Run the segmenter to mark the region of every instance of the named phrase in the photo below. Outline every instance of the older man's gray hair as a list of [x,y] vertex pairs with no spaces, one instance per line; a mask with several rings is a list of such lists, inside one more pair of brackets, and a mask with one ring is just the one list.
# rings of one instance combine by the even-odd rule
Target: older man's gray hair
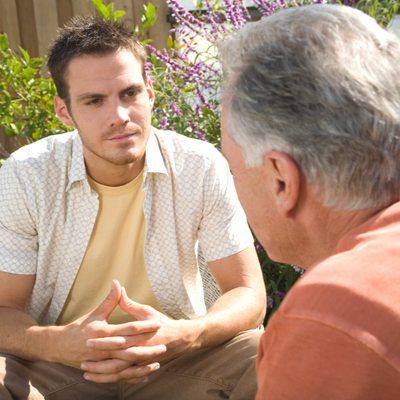
[[230,136],[241,148],[248,166],[254,167],[262,164],[264,154],[273,149],[287,153],[298,163],[312,186],[322,197],[326,206],[349,210],[390,205],[399,196],[400,188],[400,40],[380,27],[372,18],[350,7],[335,5],[310,5],[280,11],[258,22],[249,24],[234,37],[221,45],[222,61],[227,78],[227,125]]

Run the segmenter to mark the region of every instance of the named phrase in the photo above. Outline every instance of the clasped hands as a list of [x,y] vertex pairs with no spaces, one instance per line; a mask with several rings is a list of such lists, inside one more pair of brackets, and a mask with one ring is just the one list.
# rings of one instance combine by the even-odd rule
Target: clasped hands
[[[62,327],[63,331],[64,346],[60,352],[68,352],[61,355],[58,361],[71,366],[85,370],[84,378],[88,380],[101,383],[122,381],[132,383],[146,382],[149,374],[159,369],[161,362],[165,362],[186,352],[190,346],[189,332],[183,320],[172,320],[150,307],[131,301],[127,295],[125,289],[121,287],[118,281],[113,281],[111,292],[99,307],[70,324]],[[116,325],[110,325],[107,321],[111,313],[118,304],[125,312],[137,318],[138,321]]]

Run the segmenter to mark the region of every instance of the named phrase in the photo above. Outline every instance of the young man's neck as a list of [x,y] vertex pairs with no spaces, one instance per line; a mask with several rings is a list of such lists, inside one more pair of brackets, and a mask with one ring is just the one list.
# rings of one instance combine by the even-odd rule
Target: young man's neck
[[104,162],[99,165],[92,165],[85,160],[86,170],[87,173],[93,180],[102,185],[114,187],[121,186],[127,184],[135,179],[140,173],[144,166],[145,158],[144,155],[141,159],[131,164],[123,165],[115,165],[108,163]]

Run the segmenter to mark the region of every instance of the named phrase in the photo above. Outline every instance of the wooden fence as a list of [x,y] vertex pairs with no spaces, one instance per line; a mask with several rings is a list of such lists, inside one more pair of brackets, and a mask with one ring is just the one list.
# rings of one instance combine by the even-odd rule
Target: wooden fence
[[[56,35],[57,28],[63,25],[76,15],[98,14],[90,0],[0,0],[0,32],[8,35],[10,47],[19,54],[19,46],[26,50],[31,57],[44,57],[50,44]],[[150,27],[146,35],[153,40],[152,45],[159,49],[166,47],[169,33],[171,27],[167,17],[170,12],[165,0],[150,0],[153,5],[158,6],[157,20],[154,26]],[[141,14],[143,7],[149,0],[114,0],[114,9],[126,11],[125,17],[121,18],[131,26],[141,25]],[[4,153],[9,153],[21,146],[20,138],[9,138],[0,126],[0,158],[4,157]],[[111,0],[104,0],[104,5],[110,4]]]

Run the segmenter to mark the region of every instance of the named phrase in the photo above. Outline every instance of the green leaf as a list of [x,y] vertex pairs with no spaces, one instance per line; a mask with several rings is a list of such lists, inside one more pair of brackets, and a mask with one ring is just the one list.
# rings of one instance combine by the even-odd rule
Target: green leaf
[[118,20],[116,19],[123,17],[126,13],[125,11],[119,10],[117,11],[115,11],[113,15],[114,20]]
[[12,64],[12,67],[14,74],[17,74],[22,71],[23,67],[22,65],[19,61],[15,60],[14,60]]
[[9,44],[7,34],[3,33],[5,34],[0,34],[0,48],[3,52],[4,51],[9,47]]
[[150,1],[147,6],[148,7],[144,6],[145,8],[145,13],[147,20],[149,20],[155,17],[156,12],[158,7],[154,7],[152,3]]
[[5,130],[6,134],[10,137],[15,137],[18,133],[18,132],[14,124],[10,124],[7,126],[5,126]]
[[10,124],[12,121],[12,117],[10,116],[5,116],[2,120],[1,122],[6,124]]
[[154,40],[150,39],[147,39],[143,41],[142,40],[141,44],[144,45],[152,42]]
[[36,72],[36,69],[32,68],[27,68],[23,71],[22,76],[22,77],[28,81],[30,81],[32,79]]
[[41,131],[37,130],[36,131],[32,133],[32,137],[34,140],[38,140],[39,139],[41,135],[40,136],[40,132]]
[[30,61],[30,57],[29,55],[23,48],[19,47],[20,50],[22,54],[27,65],[29,65]]
[[11,97],[10,93],[6,90],[3,90],[3,93],[8,97],[6,98],[11,98]]
[[173,40],[171,36],[168,37],[168,42],[167,47],[169,51],[172,47],[173,45]]
[[16,128],[18,132],[21,132],[22,131],[24,127],[24,123],[15,123]]
[[103,0],[91,0],[91,1],[97,9],[99,8],[102,3]]
[[111,3],[106,7],[107,13],[106,19],[107,17],[107,19],[111,19],[112,21],[113,13],[113,5],[114,7],[113,3]]
[[0,159],[0,169],[6,161],[6,159]]
[[101,4],[100,5],[98,9],[101,14],[103,17],[108,19],[109,17],[109,11],[107,7],[105,5]]
[[31,61],[30,66],[34,68],[38,68],[41,67],[42,63],[43,63],[43,59],[41,58],[35,58],[31,59]]

